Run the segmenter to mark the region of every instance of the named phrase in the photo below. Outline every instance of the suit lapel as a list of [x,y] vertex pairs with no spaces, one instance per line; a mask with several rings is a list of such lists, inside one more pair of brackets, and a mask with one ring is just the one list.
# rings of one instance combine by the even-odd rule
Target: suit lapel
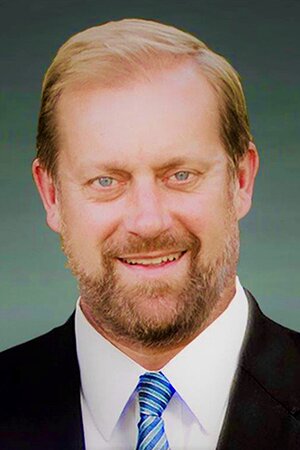
[[[49,435],[48,446],[43,448],[52,449],[85,450],[80,400],[80,377],[76,349],[74,322],[74,313],[65,324],[52,331],[52,339],[48,339],[48,348],[55,356],[55,361],[49,374],[49,401],[47,408],[47,423],[45,432]],[[51,395],[54,401],[50,401]]]
[[236,384],[231,398],[219,443],[217,447],[218,450],[251,450],[258,448],[261,450],[280,450],[284,449],[295,450],[300,448],[299,435],[299,424],[289,412],[265,391],[263,387],[258,385],[251,375],[241,369],[237,376]]
[[300,448],[300,425],[297,419],[300,409],[300,398],[299,381],[300,377],[299,354],[293,339],[293,333],[268,319],[262,314],[250,293],[246,292],[249,300],[250,309],[249,322],[239,364],[231,392],[229,404],[218,444],[217,450],[252,450],[256,448],[263,450],[276,449],[280,450],[284,449],[295,450]]

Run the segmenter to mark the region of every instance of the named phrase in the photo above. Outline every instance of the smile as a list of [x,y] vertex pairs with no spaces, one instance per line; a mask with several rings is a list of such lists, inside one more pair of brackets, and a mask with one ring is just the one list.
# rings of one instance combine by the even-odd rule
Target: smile
[[178,260],[182,257],[181,256],[186,252],[184,251],[180,251],[182,252],[178,252],[162,256],[151,257],[133,258],[118,258],[123,262],[132,265],[140,265],[147,266],[151,265],[153,266]]

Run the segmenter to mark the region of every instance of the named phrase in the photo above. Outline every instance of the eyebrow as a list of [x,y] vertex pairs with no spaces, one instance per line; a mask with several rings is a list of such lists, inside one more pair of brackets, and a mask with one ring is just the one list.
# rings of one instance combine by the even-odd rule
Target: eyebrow
[[[153,165],[153,169],[157,172],[162,172],[168,170],[187,164],[192,162],[203,163],[205,162],[199,158],[199,160],[192,160],[188,158],[174,157],[162,164],[161,163]],[[130,171],[127,163],[122,163],[116,160],[109,163],[104,163],[98,162],[94,164],[92,163],[85,166],[84,168],[93,167],[107,172],[114,173],[118,172],[122,173]]]
[[188,158],[184,158],[174,157],[176,158],[172,158],[164,164],[160,164],[155,166],[155,170],[159,171],[163,171],[174,168],[180,166],[181,166],[189,162],[190,161]]

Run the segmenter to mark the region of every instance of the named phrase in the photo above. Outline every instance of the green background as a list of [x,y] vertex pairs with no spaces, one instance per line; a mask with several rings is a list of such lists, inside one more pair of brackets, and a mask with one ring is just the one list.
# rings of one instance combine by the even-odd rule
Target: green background
[[0,297],[0,348],[5,348],[33,337],[64,321],[73,309],[77,296],[76,283],[64,267],[65,261],[60,251],[58,237],[47,228],[43,209],[32,181],[30,166],[35,153],[35,138],[41,83],[43,74],[59,46],[72,34],[95,24],[124,17],[140,17],[159,20],[179,27],[194,33],[216,51],[228,58],[241,74],[247,99],[252,131],[261,156],[261,166],[256,186],[253,209],[241,225],[242,250],[239,271],[241,282],[254,293],[264,311],[277,321],[292,328],[300,330],[299,300],[300,236],[299,223],[300,215],[299,198],[300,184],[299,117],[300,95],[299,89],[300,61],[300,1],[232,1],[201,0],[184,2],[167,0],[157,1],[84,0],[79,1],[35,0],[25,1],[9,0],[0,2],[1,90],[0,186],[1,218],[0,246],[1,250]]

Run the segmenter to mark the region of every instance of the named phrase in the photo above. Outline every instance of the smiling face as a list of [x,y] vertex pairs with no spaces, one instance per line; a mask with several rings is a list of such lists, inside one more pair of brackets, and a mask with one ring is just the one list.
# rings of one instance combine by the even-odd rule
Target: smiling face
[[102,90],[95,83],[64,92],[58,106],[58,116],[60,148],[58,167],[59,190],[55,191],[50,178],[40,167],[35,174],[42,195],[48,213],[48,225],[62,235],[63,247],[73,272],[79,280],[82,308],[94,323],[108,336],[148,346],[171,345],[189,339],[226,307],[233,295],[238,252],[238,219],[249,209],[242,200],[239,178],[230,178],[227,157],[219,136],[219,115],[214,91],[204,77],[191,66],[185,65],[153,75],[151,80],[116,89]]

